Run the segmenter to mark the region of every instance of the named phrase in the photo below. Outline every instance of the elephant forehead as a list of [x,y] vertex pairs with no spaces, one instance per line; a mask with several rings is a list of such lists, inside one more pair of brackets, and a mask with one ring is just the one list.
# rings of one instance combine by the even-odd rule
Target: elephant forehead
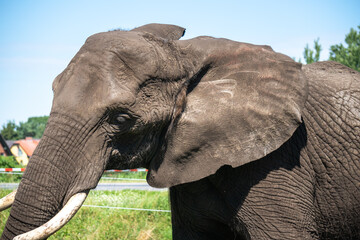
[[124,63],[114,63],[113,57],[106,53],[102,55],[96,52],[84,52],[78,55],[75,61],[72,61],[67,68],[54,82],[55,87],[53,106],[54,110],[58,109],[62,111],[70,112],[74,111],[82,115],[88,115],[115,104],[120,104],[125,106],[133,104],[135,100],[135,93],[139,84],[138,79],[133,73],[129,73],[124,67]]
[[96,80],[94,81],[84,80],[69,81],[66,87],[54,95],[53,106],[53,111],[59,111],[71,114],[75,113],[76,114],[81,115],[81,117],[86,118],[94,114],[103,112],[107,108],[115,105],[119,106],[120,105],[124,107],[132,105],[135,101],[135,97],[134,92],[131,88],[130,84],[125,84],[123,82]]
[[127,106],[132,105],[135,101],[135,96],[140,84],[146,79],[147,73],[155,71],[156,67],[154,63],[148,60],[153,55],[153,51],[148,51],[140,52],[149,46],[136,47],[144,44],[140,44],[137,36],[131,36],[124,40],[123,34],[113,33],[101,33],[90,37],[72,60],[64,72],[57,77],[53,83],[54,95],[53,108],[69,112],[75,111],[80,114],[84,115],[88,115],[98,111],[103,111],[104,108],[114,105]]

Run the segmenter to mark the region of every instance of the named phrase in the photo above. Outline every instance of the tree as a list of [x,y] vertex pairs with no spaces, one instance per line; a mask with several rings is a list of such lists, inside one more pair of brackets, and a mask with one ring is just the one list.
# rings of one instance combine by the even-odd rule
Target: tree
[[27,122],[20,122],[19,126],[17,127],[17,131],[20,139],[24,139],[26,137],[41,138],[45,129],[48,120],[48,116],[44,116],[42,117],[32,117],[28,118]]
[[[320,53],[322,49],[320,44],[319,43],[319,37],[318,39],[314,41],[314,50],[310,49],[308,44],[307,43],[303,54],[306,64],[311,64],[311,63],[319,61],[320,57]],[[314,54],[315,52],[315,56]]]
[[5,157],[6,156],[0,156],[0,168],[13,168],[24,167],[20,165],[18,163],[13,156],[9,156]]
[[26,122],[22,122],[21,121],[19,125],[16,125],[14,121],[10,121],[6,124],[4,124],[2,128],[1,133],[5,139],[10,140],[16,140],[23,139],[27,137],[31,137],[39,139],[42,137],[44,131],[49,117],[48,116],[44,116],[42,117],[30,117]]
[[1,132],[1,135],[7,140],[15,140],[19,139],[19,136],[17,131],[16,130],[16,125],[14,121],[9,121],[5,124],[3,124]]
[[345,36],[345,41],[348,46],[346,47],[342,44],[338,44],[330,46],[330,55],[329,60],[336,61],[345,65],[355,70],[360,71],[360,24],[358,27],[359,31],[358,33],[355,29],[351,28],[350,33]]

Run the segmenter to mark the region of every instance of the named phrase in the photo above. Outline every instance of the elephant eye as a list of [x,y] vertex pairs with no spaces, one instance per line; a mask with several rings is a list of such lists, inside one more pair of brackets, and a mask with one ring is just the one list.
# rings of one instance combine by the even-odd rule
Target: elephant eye
[[115,132],[120,133],[122,133],[129,130],[134,124],[135,122],[135,118],[131,115],[123,112],[115,111],[108,113],[108,122]]
[[124,123],[128,120],[130,120],[130,116],[126,114],[122,113],[120,114],[118,114],[115,119],[118,124],[122,124]]

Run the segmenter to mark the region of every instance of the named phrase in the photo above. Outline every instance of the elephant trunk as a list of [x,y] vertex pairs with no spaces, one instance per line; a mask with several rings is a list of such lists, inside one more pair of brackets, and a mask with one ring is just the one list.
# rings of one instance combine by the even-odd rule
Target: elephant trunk
[[78,193],[73,196],[70,199],[62,209],[49,221],[43,225],[37,228],[26,233],[24,233],[15,237],[14,240],[32,240],[43,239],[48,237],[54,233],[62,227],[72,218],[82,205],[85,199],[86,199],[87,193]]
[[84,140],[86,143],[86,137],[89,133],[86,126],[63,116],[58,116],[58,114],[52,114],[49,119],[45,132],[39,144],[30,160],[18,189],[4,230],[1,239],[13,239],[14,237],[37,228],[50,220],[61,210],[71,197],[78,193],[85,192],[92,188],[96,187],[98,181],[103,171],[103,166],[89,168],[90,162],[83,159],[89,158],[84,153]]
[[[45,172],[35,164],[29,164],[28,167],[19,186],[16,196],[11,209],[9,217],[2,235],[2,239],[12,239],[18,235],[31,230],[45,223],[50,219],[61,209],[63,200],[66,193],[65,191],[60,189],[60,186],[66,182],[66,179],[61,179],[65,173],[58,173],[55,175],[49,172]],[[33,163],[36,162],[43,162],[45,159],[33,156],[30,161]]]

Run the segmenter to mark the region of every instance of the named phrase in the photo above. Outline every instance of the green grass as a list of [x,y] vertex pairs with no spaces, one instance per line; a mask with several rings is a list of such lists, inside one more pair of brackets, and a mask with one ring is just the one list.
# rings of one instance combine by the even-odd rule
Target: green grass
[[146,180],[146,178],[147,172],[121,172],[123,173],[115,172],[105,172],[102,176],[100,183],[122,182],[145,182]]
[[[155,212],[97,208],[87,207],[83,206],[70,222],[58,232],[49,238],[50,239],[106,239],[137,239],[141,240],[150,239],[171,239],[172,234],[171,229],[171,214],[167,212]],[[121,191],[91,191],[84,205],[95,205],[121,207],[170,210],[168,195],[167,192],[127,190]],[[9,209],[0,213],[0,234],[2,231],[9,213]],[[0,190],[0,196],[3,196],[10,192],[9,190]]]
[[147,172],[105,172],[103,175],[103,177],[123,177],[137,179],[146,179]]
[[17,174],[1,173],[0,171],[0,183],[20,183],[22,176],[23,175]]
[[[0,156],[0,168],[21,168],[25,167],[19,164],[18,164],[14,158],[15,157],[9,156],[11,157]],[[0,173],[0,183],[2,182],[15,183],[19,183],[21,180],[22,175],[16,174]]]

